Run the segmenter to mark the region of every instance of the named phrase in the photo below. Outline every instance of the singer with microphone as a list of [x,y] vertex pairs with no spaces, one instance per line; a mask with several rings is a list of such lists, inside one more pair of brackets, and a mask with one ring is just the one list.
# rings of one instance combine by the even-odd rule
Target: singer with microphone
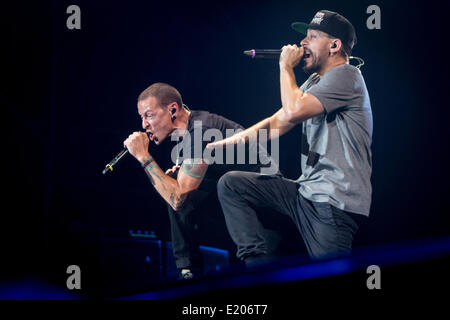
[[[142,127],[146,132],[133,132],[124,142],[124,146],[140,163],[145,173],[156,190],[167,203],[169,213],[173,251],[176,265],[180,272],[180,279],[188,279],[202,275],[202,257],[196,233],[197,208],[216,191],[217,180],[225,173],[231,170],[250,170],[255,171],[259,169],[260,165],[241,165],[208,163],[201,158],[184,158],[182,163],[177,163],[171,168],[164,172],[149,152],[148,148],[150,141],[159,146],[165,139],[173,135],[180,137],[187,136],[196,137],[194,130],[206,130],[211,129],[220,130],[223,136],[227,136],[226,131],[230,129],[235,130],[244,128],[239,124],[216,114],[201,110],[191,110],[184,105],[180,94],[176,88],[164,83],[154,83],[142,92],[138,98],[137,108],[142,121]],[[184,146],[184,152],[186,148],[195,149],[195,143],[200,143],[203,151],[207,142],[184,139],[189,146]]]
[[[268,129],[270,138],[275,129],[280,136],[298,125],[302,125],[301,161],[299,165],[302,173],[298,179],[293,180],[278,176],[261,178],[257,172],[229,172],[222,176],[218,184],[218,194],[230,234],[238,249],[237,256],[250,266],[262,263],[268,259],[267,244],[260,241],[257,231],[260,224],[256,211],[258,207],[270,207],[291,217],[303,239],[310,257],[315,260],[351,254],[353,238],[360,223],[368,217],[371,203],[371,166],[372,114],[369,96],[363,77],[359,69],[349,64],[349,57],[356,42],[356,34],[353,25],[341,15],[333,11],[319,10],[309,23],[292,23],[292,28],[305,36],[298,45],[285,45],[279,57],[281,100],[282,107],[270,117],[231,137],[208,145],[208,149],[238,143],[247,137],[257,135],[260,129]],[[309,77],[301,86],[297,86],[294,69],[300,64]]]

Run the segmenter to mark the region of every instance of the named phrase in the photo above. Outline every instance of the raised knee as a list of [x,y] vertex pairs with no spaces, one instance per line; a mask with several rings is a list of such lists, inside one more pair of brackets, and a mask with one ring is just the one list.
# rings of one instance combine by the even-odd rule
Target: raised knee
[[220,177],[220,178],[217,185],[217,190],[219,195],[223,193],[224,191],[231,190],[231,186],[236,185],[236,180],[239,179],[239,171],[229,171]]

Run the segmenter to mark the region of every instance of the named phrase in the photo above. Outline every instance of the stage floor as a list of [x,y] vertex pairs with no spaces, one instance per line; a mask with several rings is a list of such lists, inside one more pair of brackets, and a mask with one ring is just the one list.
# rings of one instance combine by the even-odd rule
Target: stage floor
[[136,292],[126,292],[102,295],[63,288],[36,276],[4,281],[0,286],[0,299],[5,300],[88,300],[92,299],[113,300],[164,300],[184,302],[189,301],[208,301],[225,303],[235,301],[253,301],[252,303],[267,302],[282,297],[287,301],[293,297],[321,295],[330,293],[357,296],[380,292],[384,294],[395,294],[425,295],[448,290],[450,276],[448,271],[450,266],[450,237],[442,237],[387,245],[357,248],[350,257],[313,262],[303,255],[286,257],[252,270],[245,270],[238,268],[232,268],[199,279],[179,281],[163,281]]

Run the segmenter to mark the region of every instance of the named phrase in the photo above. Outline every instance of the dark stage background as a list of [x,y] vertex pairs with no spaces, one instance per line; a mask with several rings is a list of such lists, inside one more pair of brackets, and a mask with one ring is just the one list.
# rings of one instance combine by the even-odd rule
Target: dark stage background
[[[135,160],[128,156],[108,177],[100,174],[105,165],[122,147],[122,141],[132,132],[141,128],[135,98],[152,82],[166,82],[178,88],[186,104],[193,109],[205,109],[237,121],[246,127],[272,114],[280,105],[278,62],[262,60],[253,61],[241,54],[243,50],[254,48],[280,48],[285,44],[299,43],[301,37],[289,27],[293,21],[310,21],[317,10],[327,9],[339,12],[354,23],[359,40],[352,54],[366,60],[362,70],[370,94],[374,118],[373,153],[373,202],[369,222],[361,228],[354,246],[366,246],[421,239],[449,234],[448,175],[448,78],[445,46],[447,42],[442,4],[438,2],[382,1],[188,1],[184,2],[136,1],[78,1],[26,2],[6,6],[2,11],[2,86],[1,91],[3,143],[2,269],[2,277],[8,280],[30,274],[41,274],[57,281],[65,281],[65,267],[71,264],[85,266],[95,260],[97,241],[104,237],[126,237],[130,229],[153,231],[161,239],[169,240],[169,227],[165,204],[155,192]],[[280,139],[280,166],[285,176],[294,179],[300,176],[300,125]],[[209,206],[203,221],[205,244],[228,249],[233,248],[224,226],[220,211]],[[81,30],[68,30],[66,7],[76,3],[81,9]],[[368,30],[366,7],[376,3],[381,9],[381,30]],[[159,148],[150,148],[164,170],[169,167],[167,153],[170,149],[170,142]],[[299,86],[307,78],[299,67],[296,73]],[[298,239],[295,250],[304,250],[295,229],[291,239]]]

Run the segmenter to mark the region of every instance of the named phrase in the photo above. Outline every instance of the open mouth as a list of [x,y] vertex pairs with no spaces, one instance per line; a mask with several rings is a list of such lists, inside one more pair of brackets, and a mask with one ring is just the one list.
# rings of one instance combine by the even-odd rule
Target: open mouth
[[158,140],[159,139],[155,136],[154,135],[152,132],[148,131],[147,130],[147,134],[151,142],[152,141],[157,142]]
[[304,58],[305,60],[310,58],[311,56],[311,52],[309,51],[305,51],[304,56]]

